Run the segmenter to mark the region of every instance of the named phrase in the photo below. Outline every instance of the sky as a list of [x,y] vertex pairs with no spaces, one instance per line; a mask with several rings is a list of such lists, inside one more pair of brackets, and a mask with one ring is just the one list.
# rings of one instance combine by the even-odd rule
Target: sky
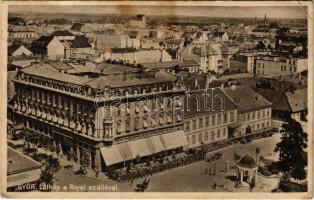
[[24,6],[9,6],[9,12],[14,12],[23,13],[27,12],[42,13],[76,13],[105,14],[119,14],[123,13],[130,14],[161,15],[170,15],[193,16],[225,17],[264,17],[265,14],[267,14],[267,18],[305,19],[307,15],[306,7],[297,6],[293,7],[292,6],[288,7],[224,7],[220,6],[202,7],[195,7],[194,6],[192,10],[191,7],[175,6],[99,6],[77,6],[79,5],[73,6],[60,6],[53,5],[47,6]]

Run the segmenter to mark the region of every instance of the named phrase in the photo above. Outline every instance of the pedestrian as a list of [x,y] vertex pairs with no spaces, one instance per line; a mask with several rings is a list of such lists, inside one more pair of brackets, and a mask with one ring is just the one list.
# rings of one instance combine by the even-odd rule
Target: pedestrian
[[131,187],[133,184],[133,179],[131,179],[130,184]]

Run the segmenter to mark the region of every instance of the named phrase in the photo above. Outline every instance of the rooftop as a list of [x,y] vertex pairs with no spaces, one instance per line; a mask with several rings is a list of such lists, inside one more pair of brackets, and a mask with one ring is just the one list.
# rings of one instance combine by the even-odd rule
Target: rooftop
[[22,172],[28,171],[33,169],[37,169],[41,167],[41,165],[40,163],[21,153],[17,151],[10,147],[8,147],[7,157],[8,163],[8,169],[7,174],[10,175]]
[[242,86],[236,86],[235,88],[231,87],[227,88],[224,89],[228,96],[230,96],[237,105],[238,107],[238,112],[245,112],[257,110],[269,107],[273,104],[264,97],[260,94],[256,92],[250,87],[241,85]]
[[238,166],[248,168],[254,168],[258,166],[255,161],[251,156],[247,155],[246,155],[242,157],[237,163]]
[[140,74],[140,73],[136,76],[133,75],[132,78],[126,78],[123,74],[107,76],[102,76],[98,78],[96,78],[86,84],[90,86],[90,87],[98,89],[103,89],[106,87],[116,88],[140,85],[144,85],[160,83],[167,82],[173,82],[177,80],[178,78],[166,72],[162,71],[157,71],[154,76],[150,76],[146,77],[142,76],[144,74]]
[[211,89],[203,90],[197,90],[191,91],[186,93],[185,97],[184,112],[185,117],[191,117],[191,116],[205,113],[209,113],[222,112],[222,111],[236,109],[237,105],[233,102],[231,98],[226,95],[224,91],[219,88],[209,88]]
[[76,76],[67,74],[61,73],[56,69],[49,64],[47,63],[38,63],[25,68],[21,70],[21,71],[25,73],[54,80],[57,80],[62,82],[66,82],[78,85],[82,85],[91,79],[88,79],[90,78]]

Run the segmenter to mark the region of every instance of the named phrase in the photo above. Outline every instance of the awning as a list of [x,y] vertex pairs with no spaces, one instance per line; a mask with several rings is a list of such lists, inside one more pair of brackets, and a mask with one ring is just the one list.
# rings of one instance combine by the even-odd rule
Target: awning
[[173,132],[165,134],[162,135],[162,138],[165,144],[167,149],[173,149],[179,147],[188,145],[188,143],[185,136],[183,131],[181,130],[179,131]]
[[119,150],[117,145],[111,145],[113,146],[105,147],[100,148],[101,153],[105,161],[107,166],[117,163],[123,162],[124,160],[120,154]]
[[142,157],[147,156],[164,151],[188,145],[188,143],[182,130],[177,131],[161,135],[154,136],[147,138],[140,139],[132,141],[125,142],[120,144],[115,144],[111,146],[105,147],[100,148],[101,153],[105,162],[107,166],[129,160],[133,160],[138,156]]

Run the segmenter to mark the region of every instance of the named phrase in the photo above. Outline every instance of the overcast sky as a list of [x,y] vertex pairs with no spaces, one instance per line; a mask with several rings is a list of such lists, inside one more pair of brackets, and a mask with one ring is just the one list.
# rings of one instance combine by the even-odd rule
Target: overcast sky
[[171,15],[196,16],[228,17],[264,17],[265,12],[268,18],[299,18],[306,18],[306,7],[300,7],[302,6],[294,7],[212,7],[193,7],[193,9],[190,8],[192,7],[166,6],[159,7],[147,6],[85,6],[28,6],[22,5],[24,6],[10,6],[9,9],[10,12],[16,12],[21,13],[25,12],[46,13],[89,13],[102,14],[100,13],[109,14],[119,14],[123,13],[130,14],[162,15]]

